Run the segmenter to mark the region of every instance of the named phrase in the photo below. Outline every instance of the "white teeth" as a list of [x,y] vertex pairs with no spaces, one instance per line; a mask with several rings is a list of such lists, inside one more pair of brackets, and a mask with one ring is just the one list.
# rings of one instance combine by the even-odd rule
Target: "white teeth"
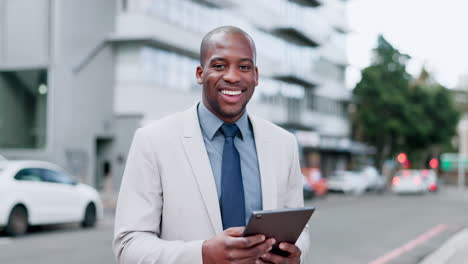
[[239,95],[243,92],[241,91],[235,91],[225,90],[221,90],[222,93],[228,95]]

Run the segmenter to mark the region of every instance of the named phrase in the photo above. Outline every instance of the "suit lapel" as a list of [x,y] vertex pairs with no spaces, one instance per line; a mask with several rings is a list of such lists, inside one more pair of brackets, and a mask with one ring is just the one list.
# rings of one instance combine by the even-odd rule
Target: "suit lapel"
[[197,182],[199,190],[203,198],[207,212],[209,216],[215,232],[218,233],[223,231],[219,204],[216,187],[209,159],[203,139],[198,119],[197,108],[197,104],[184,113],[184,134],[182,138],[185,152],[189,161]]
[[277,185],[275,176],[274,165],[277,160],[274,160],[274,151],[272,148],[272,143],[270,138],[268,134],[268,128],[264,127],[263,120],[260,120],[253,116],[248,115],[251,122],[253,129],[256,147],[261,180],[262,198],[262,202],[263,210],[275,209],[277,207],[276,196]]

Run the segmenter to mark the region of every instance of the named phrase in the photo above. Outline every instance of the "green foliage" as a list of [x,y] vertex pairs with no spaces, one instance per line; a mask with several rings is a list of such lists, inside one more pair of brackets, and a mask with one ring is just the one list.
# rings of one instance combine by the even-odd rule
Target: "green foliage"
[[431,146],[446,144],[454,134],[459,115],[454,106],[448,90],[439,84],[428,81],[429,77],[426,71],[423,80],[414,80],[406,71],[406,64],[411,57],[401,53],[397,50],[380,35],[372,65],[362,70],[362,78],[353,91],[357,106],[353,118],[355,129],[355,137],[377,147],[377,159],[379,163],[389,156],[402,151],[408,152],[411,157],[417,157],[424,160],[424,153],[428,153]]

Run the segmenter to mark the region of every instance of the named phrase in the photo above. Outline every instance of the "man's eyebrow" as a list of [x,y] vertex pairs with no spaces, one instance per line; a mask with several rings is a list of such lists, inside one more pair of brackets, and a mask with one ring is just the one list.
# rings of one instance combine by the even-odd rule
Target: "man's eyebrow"
[[211,58],[209,61],[209,63],[212,63],[214,61],[227,61],[227,59],[220,57],[213,57],[215,58]]
[[254,61],[250,58],[242,58],[238,60],[238,62],[242,62],[247,61],[253,64],[254,64]]
[[[222,57],[214,57],[209,60],[209,63],[212,63],[214,61],[225,61],[223,62],[227,61],[227,59]],[[247,61],[253,64],[254,64],[254,61],[250,58],[242,58],[237,60],[239,61],[237,62],[242,62]]]

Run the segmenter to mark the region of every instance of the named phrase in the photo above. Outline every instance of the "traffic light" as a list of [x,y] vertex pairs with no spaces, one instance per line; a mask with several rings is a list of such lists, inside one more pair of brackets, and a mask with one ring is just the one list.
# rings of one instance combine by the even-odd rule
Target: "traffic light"
[[410,160],[409,162],[407,154],[402,152],[397,155],[397,161],[404,167],[402,168],[409,169],[410,167]]
[[429,165],[431,169],[437,169],[439,165],[439,162],[437,158],[433,158],[429,161]]
[[406,153],[399,153],[397,156],[397,161],[401,164],[403,164],[407,162],[407,157]]

